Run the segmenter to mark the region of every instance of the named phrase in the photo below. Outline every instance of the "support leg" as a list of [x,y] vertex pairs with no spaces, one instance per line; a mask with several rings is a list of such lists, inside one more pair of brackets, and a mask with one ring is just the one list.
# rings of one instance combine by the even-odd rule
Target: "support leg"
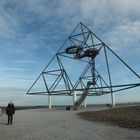
[[76,92],[74,92],[73,95],[73,106],[75,110],[75,103],[77,99],[76,94]]
[[51,95],[48,95],[48,108],[51,109],[51,104],[52,106],[51,99]]
[[84,106],[86,109],[87,104],[86,103],[86,98],[84,101]]
[[115,100],[114,93],[112,91],[111,95],[112,107],[115,107]]

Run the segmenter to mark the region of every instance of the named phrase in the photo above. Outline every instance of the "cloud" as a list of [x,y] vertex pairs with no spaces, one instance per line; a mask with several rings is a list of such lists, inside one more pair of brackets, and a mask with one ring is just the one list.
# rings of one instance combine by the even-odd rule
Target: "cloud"
[[36,15],[40,20],[44,20],[45,19],[51,14],[49,10],[50,10],[48,6],[46,5],[50,5],[50,2],[49,1],[39,0],[29,0],[31,1],[25,0],[24,3],[26,3],[27,6],[26,11],[27,13],[31,13]]
[[15,60],[15,63],[22,64],[29,64],[27,63],[32,64],[38,64],[39,62],[32,60]]
[[[14,48],[14,51],[18,53],[21,52],[23,52],[25,48],[30,47],[28,48],[33,48],[35,49],[41,46],[41,41],[44,42],[44,41],[41,34],[38,32],[38,28],[40,25],[40,23],[37,23],[39,24],[35,26],[35,22],[36,24],[38,19],[39,22],[43,22],[38,17],[42,15],[43,12],[45,16],[45,12],[46,13],[43,9],[45,8],[45,6],[42,2],[42,4],[38,4],[41,2],[37,1],[32,2],[32,6],[31,3],[28,1],[19,1],[15,0],[12,2],[9,1],[5,2],[1,1],[0,10],[0,32],[1,42],[3,41],[7,48],[9,51],[12,48]],[[37,14],[39,16],[34,16]],[[5,39],[6,41],[5,43],[4,41]]]
[[[140,20],[135,21],[127,20],[129,19],[125,19],[123,20],[122,20],[121,24],[119,24],[113,28],[112,29],[112,30],[106,33],[105,40],[110,44],[112,48],[118,51],[118,50],[122,49],[121,51],[126,53],[126,51],[131,53],[132,55],[135,52],[135,54],[139,53],[140,49],[139,50],[138,44],[140,40],[140,31],[139,33],[140,27]],[[132,52],[133,50],[133,53]]]
[[[121,17],[128,16],[130,14],[135,14],[135,16],[139,14],[140,10],[139,8],[140,4],[139,0],[135,0],[135,2],[134,2],[131,0],[122,0],[124,1],[120,0],[115,1],[109,0],[104,0],[101,2],[97,0],[82,0],[80,4],[81,4],[81,7],[82,15],[85,17],[93,16],[94,15],[93,19],[98,17],[99,16],[103,18],[106,18],[107,16],[114,15],[123,16]],[[117,17],[111,17],[114,19]],[[103,17],[104,16],[106,17]]]
[[1,70],[9,72],[7,71],[11,72],[12,71],[16,72],[25,71],[25,69],[19,68],[12,68],[8,67],[10,68],[6,67],[8,68],[2,68]]
[[13,93],[14,92],[19,93],[19,90],[21,92],[25,92],[27,90],[25,88],[15,87],[0,87],[0,92],[3,93],[8,92],[9,93]]
[[139,0],[135,0],[135,2],[131,0],[125,0],[121,1],[123,0],[113,1],[110,0],[112,7],[113,8],[119,13],[122,13],[126,15],[133,14],[136,16],[139,15],[140,9],[139,10],[140,4]]
[[0,37],[6,39],[13,39],[11,38],[15,37],[16,33],[16,29],[15,31],[16,26],[18,26],[16,20],[12,19],[14,18],[12,17],[8,14],[6,13],[2,13],[4,14],[0,14]]

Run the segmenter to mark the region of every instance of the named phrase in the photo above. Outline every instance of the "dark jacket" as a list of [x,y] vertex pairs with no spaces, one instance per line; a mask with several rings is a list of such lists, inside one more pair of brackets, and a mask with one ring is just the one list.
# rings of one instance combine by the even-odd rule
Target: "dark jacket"
[[11,115],[15,114],[15,109],[14,104],[11,104],[9,103],[6,109],[6,113],[7,115]]

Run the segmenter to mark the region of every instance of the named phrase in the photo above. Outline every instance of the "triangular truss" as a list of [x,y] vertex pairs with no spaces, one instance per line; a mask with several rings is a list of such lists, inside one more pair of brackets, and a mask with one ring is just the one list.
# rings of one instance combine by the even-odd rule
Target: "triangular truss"
[[[96,96],[104,95],[105,94],[112,93],[140,86],[140,76],[127,64],[109,47],[98,37],[82,23],[79,23],[54,56],[35,81],[26,94],[42,95],[40,94],[47,95],[71,95],[75,92],[78,94],[83,94],[83,92],[87,87],[88,83],[91,82],[90,86],[88,86],[88,91],[87,95]],[[130,80],[131,81],[125,80],[127,81],[122,80],[120,76],[116,77],[112,69],[113,67],[117,66],[119,72],[118,64],[124,67],[124,72],[126,68],[126,70],[131,76]],[[37,83],[41,80],[40,84]],[[131,79],[133,77],[135,79]],[[35,86],[38,85],[38,87]]]

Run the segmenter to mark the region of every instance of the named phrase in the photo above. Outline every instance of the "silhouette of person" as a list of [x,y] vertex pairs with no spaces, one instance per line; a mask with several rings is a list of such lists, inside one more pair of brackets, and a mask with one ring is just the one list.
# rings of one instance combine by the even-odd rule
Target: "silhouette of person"
[[15,113],[15,107],[13,103],[11,101],[6,108],[6,113],[8,116],[8,126],[9,124],[12,125],[13,121],[13,116]]

